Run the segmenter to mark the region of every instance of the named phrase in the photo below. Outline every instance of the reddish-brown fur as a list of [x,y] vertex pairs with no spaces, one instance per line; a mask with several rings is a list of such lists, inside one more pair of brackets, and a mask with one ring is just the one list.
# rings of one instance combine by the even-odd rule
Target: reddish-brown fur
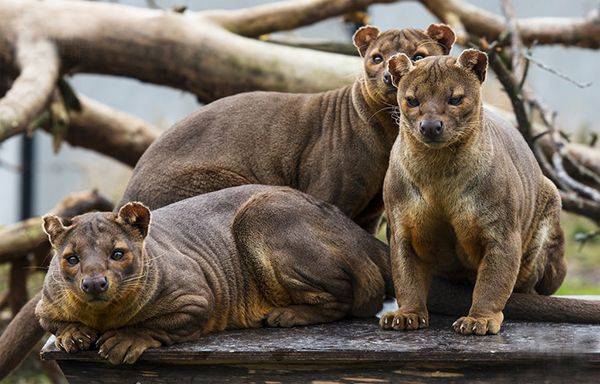
[[391,229],[392,262],[399,309],[382,317],[381,323],[384,328],[415,329],[428,326],[428,315],[426,301],[430,278],[436,275],[455,280],[467,280],[475,284],[471,308],[468,315],[459,319],[453,326],[456,331],[465,334],[497,333],[503,320],[503,309],[512,291],[548,295],[560,286],[566,271],[563,256],[563,235],[559,224],[560,200],[557,189],[542,173],[526,143],[513,126],[482,108],[480,89],[485,76],[487,59],[484,53],[468,49],[457,59],[446,56],[425,59],[415,64],[405,55],[394,56],[388,64],[398,88],[398,101],[402,111],[399,136],[393,148],[384,188],[384,198]]

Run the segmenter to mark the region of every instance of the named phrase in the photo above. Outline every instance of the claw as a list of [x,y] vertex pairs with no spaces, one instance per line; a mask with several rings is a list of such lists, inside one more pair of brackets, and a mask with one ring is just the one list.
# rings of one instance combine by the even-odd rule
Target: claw
[[408,318],[407,323],[409,326],[412,324],[412,320],[410,319],[409,320]]
[[458,320],[456,321],[451,325],[454,327],[456,327],[458,324]]
[[460,328],[460,329],[462,333],[465,329],[465,325],[463,323]]
[[476,331],[477,327],[477,324],[475,324],[474,326],[473,324],[472,331]]
[[423,324],[427,324],[426,323],[425,319],[421,319],[421,323]]

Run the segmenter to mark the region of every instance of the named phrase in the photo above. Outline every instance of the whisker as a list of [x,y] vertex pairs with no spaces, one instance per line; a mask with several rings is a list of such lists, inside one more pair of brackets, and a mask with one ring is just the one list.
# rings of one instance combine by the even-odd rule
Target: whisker
[[380,112],[388,110],[394,110],[394,107],[383,107],[371,115],[368,120],[370,122],[372,118]]

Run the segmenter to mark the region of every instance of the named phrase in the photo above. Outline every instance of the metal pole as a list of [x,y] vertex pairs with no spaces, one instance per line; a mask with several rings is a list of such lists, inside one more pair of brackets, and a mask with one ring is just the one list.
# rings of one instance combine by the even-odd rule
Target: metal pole
[[21,143],[21,168],[22,172],[21,176],[20,185],[21,192],[20,197],[20,209],[19,213],[21,221],[33,216],[34,206],[34,172],[35,150],[35,138],[32,136],[23,135]]

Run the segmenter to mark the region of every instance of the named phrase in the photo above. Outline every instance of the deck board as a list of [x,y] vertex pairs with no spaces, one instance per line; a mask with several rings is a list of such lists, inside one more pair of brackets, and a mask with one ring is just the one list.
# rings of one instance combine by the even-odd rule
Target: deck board
[[[376,320],[352,320],[320,325],[286,329],[272,328],[226,331],[205,336],[201,340],[148,351],[142,356],[142,360],[157,362],[162,361],[226,361],[255,362],[284,360],[289,361],[335,361],[359,359],[363,361],[408,361],[425,356],[428,361],[491,361],[507,359],[564,359],[575,358],[581,361],[600,361],[600,325],[506,322],[500,334],[481,337],[458,335],[451,330],[451,324],[456,319],[448,317],[433,317],[430,329],[408,332],[383,331],[379,328]],[[47,344],[42,353],[43,359],[103,361],[95,351],[72,354],[57,350],[52,344]]]
[[543,378],[547,382],[600,382],[600,325],[537,323],[506,321],[500,334],[482,337],[458,335],[450,329],[455,318],[433,315],[429,329],[409,332],[384,331],[380,329],[376,319],[342,321],[329,324],[286,329],[272,328],[228,331],[205,336],[201,340],[147,351],[134,366],[109,367],[94,351],[70,354],[55,349],[51,338],[41,352],[43,360],[57,360],[71,383],[95,382],[90,378],[102,377],[101,382],[111,383],[220,382],[253,382],[262,383],[270,381],[284,383],[323,382],[338,383],[423,382],[511,382]]
[[[132,383],[245,383],[295,384],[306,383],[320,384],[377,383],[535,383],[600,383],[600,325],[538,323],[505,321],[500,334],[491,336],[464,336],[454,333],[450,326],[456,318],[432,315],[430,329],[408,332],[385,331],[380,329],[376,319],[339,321],[335,323],[286,329],[274,328],[235,330],[208,335],[197,341],[146,351],[135,365],[110,366],[93,351],[70,354],[57,350],[52,336],[41,351],[43,360],[56,360],[71,384],[96,383],[121,384]],[[385,310],[393,309],[394,304],[387,303]]]

